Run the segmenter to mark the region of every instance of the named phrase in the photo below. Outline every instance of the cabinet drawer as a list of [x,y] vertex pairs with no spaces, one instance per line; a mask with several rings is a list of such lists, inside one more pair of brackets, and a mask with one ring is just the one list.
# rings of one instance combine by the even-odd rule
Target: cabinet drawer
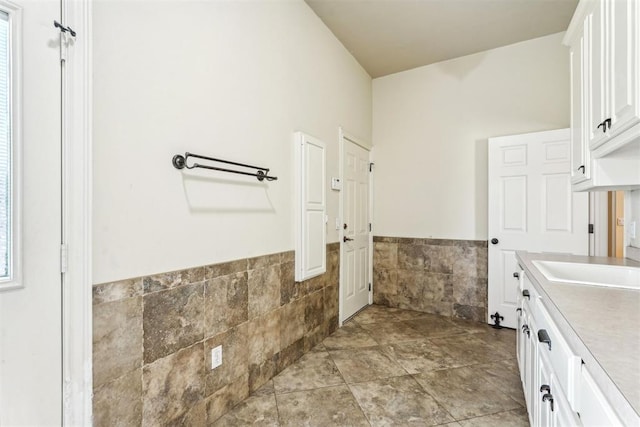
[[622,424],[616,415],[606,399],[597,386],[585,366],[581,366],[580,381],[580,400],[578,410],[583,426],[587,427],[594,426],[592,427],[608,426],[612,427],[617,426],[622,426]]
[[534,338],[538,340],[538,351],[545,354],[548,359],[557,378],[558,383],[563,389],[572,409],[577,410],[576,405],[576,394],[577,378],[580,371],[581,359],[573,353],[567,342],[562,336],[546,309],[542,303],[537,303],[537,329]]

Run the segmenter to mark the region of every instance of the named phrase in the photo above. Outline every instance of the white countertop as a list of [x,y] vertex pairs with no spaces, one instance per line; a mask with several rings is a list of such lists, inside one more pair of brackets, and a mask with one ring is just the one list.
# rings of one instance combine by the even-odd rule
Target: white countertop
[[633,290],[565,283],[550,282],[531,262],[537,260],[635,266],[640,267],[640,263],[631,260],[610,258],[517,252],[518,261],[539,291],[545,306],[577,355],[581,357],[596,382],[626,425],[639,425],[640,416],[640,290]]

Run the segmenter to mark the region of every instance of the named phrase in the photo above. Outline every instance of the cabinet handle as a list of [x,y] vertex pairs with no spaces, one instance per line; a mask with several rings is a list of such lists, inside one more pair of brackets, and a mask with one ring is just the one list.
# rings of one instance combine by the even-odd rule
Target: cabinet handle
[[539,342],[548,344],[549,350],[550,352],[551,350],[551,340],[546,330],[541,328],[538,332],[538,338]]
[[585,166],[583,165],[579,166],[577,169],[579,172],[580,170],[582,174],[585,174]]
[[513,275],[514,278],[519,278],[520,276],[518,272],[514,272]]
[[528,338],[529,336],[530,338],[530,330],[529,326],[525,324],[526,325],[523,325],[522,329],[523,333],[526,333]]
[[611,128],[612,120],[611,118],[607,118],[601,123],[596,127],[598,128],[602,127],[603,133],[606,133],[607,129],[609,129]]
[[530,301],[530,295],[529,291],[525,289],[525,290],[522,291],[522,295],[523,297],[527,297]]
[[347,243],[345,242],[349,241],[353,241],[354,239],[346,237],[345,235],[343,238],[343,242]]
[[516,312],[519,313],[523,312],[522,311],[522,308],[516,308]]
[[550,393],[551,390],[549,385],[543,384],[540,388],[540,392]]
[[550,408],[553,413],[554,409],[554,401],[553,397],[551,393],[547,393],[542,396],[542,401],[544,402],[549,401],[550,405]]

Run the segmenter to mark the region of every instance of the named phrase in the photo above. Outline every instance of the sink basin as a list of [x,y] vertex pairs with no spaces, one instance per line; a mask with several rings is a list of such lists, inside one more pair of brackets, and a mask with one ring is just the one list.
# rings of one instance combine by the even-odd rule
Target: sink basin
[[578,283],[592,285],[633,289],[640,289],[640,268],[627,266],[616,266],[597,264],[574,263],[568,262],[544,261],[532,261],[535,266],[549,281],[561,282]]

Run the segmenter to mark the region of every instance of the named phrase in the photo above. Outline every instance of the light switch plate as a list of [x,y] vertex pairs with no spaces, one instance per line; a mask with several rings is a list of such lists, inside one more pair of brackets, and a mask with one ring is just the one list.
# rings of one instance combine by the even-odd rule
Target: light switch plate
[[342,188],[342,183],[340,179],[341,178],[332,178],[331,181],[331,186],[332,190],[335,190],[340,191]]

